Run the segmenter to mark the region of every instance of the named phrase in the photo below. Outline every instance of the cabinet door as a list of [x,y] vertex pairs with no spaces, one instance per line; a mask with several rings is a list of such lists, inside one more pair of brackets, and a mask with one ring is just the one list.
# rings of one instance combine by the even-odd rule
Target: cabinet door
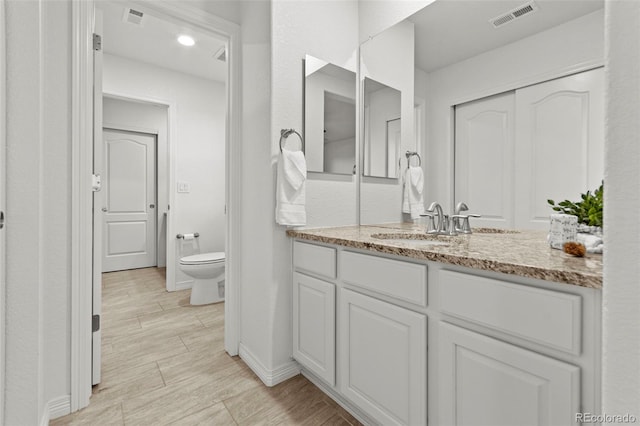
[[331,385],[335,386],[335,285],[327,282],[298,273],[294,273],[293,302],[293,334],[294,345],[293,356],[299,363]]
[[601,68],[530,86],[516,91],[516,118],[517,124],[515,154],[515,183],[517,190],[515,194],[516,228],[549,230],[549,215],[552,211],[546,202],[549,198],[557,202],[565,199],[578,200],[580,194],[598,187],[603,179],[604,154],[604,73]]
[[340,382],[340,390],[349,400],[382,424],[422,425],[426,423],[426,316],[348,290],[342,290],[340,294],[340,344],[339,348]]
[[489,425],[493,426],[534,425],[567,425],[575,423],[575,415],[579,409],[579,368],[550,358],[449,324],[441,323],[439,330],[439,342],[440,348],[438,393],[440,400],[440,425]]

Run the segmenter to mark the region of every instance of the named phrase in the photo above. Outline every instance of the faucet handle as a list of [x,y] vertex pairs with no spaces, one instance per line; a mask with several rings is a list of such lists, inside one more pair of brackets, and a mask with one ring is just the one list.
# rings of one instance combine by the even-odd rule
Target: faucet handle
[[427,234],[436,232],[435,222],[434,221],[434,216],[436,216],[432,213],[427,213],[425,214],[420,214],[421,217],[427,217],[427,223],[426,232]]

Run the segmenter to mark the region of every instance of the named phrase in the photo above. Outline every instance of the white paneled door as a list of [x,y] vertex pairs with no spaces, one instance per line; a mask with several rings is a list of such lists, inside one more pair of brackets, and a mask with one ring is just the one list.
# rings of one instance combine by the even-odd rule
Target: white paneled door
[[484,226],[500,228],[510,228],[514,227],[513,212],[513,194],[514,190],[513,173],[514,117],[514,92],[506,93],[456,106],[455,113],[455,202],[464,201],[473,213],[481,214],[482,218],[472,220],[474,226]]
[[103,178],[103,252],[102,271],[105,272],[154,266],[157,264],[156,255],[156,139],[154,135],[109,129],[105,129],[103,133],[105,168]]
[[551,210],[547,203],[548,198],[557,201],[567,199],[578,201],[581,193],[597,188],[600,184],[604,174],[604,70],[600,68],[531,86],[516,91],[516,143],[515,161],[517,166],[515,178],[518,186],[529,189],[515,192],[515,227],[526,229],[548,229]]

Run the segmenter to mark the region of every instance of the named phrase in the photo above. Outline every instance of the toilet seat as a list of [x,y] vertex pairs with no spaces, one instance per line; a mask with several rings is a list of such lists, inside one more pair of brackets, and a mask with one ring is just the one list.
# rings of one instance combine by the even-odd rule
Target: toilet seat
[[179,263],[182,265],[198,265],[209,264],[224,263],[225,259],[225,252],[211,252],[209,253],[205,253],[193,255],[188,256],[181,258]]

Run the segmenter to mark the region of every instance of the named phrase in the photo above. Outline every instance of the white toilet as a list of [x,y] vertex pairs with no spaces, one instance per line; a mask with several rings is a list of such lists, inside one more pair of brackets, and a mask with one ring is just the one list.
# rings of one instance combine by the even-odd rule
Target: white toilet
[[190,303],[193,305],[201,305],[219,302],[224,300],[225,256],[225,252],[210,252],[182,257],[179,262],[181,270],[186,274],[194,278],[194,282],[191,293]]

